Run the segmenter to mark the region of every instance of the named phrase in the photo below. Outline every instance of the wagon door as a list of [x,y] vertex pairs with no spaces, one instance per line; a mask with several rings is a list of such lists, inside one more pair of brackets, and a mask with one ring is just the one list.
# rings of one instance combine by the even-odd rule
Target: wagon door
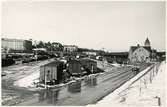
[[57,67],[53,67],[52,70],[53,68],[52,72],[53,70],[53,79],[57,80]]

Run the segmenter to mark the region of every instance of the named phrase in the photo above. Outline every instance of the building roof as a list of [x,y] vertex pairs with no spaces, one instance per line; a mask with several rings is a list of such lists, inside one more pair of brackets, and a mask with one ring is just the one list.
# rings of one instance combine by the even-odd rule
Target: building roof
[[166,55],[166,52],[157,52],[158,57],[159,56]]
[[145,45],[150,45],[150,42],[148,38],[147,38],[145,42]]
[[147,46],[143,46],[143,48],[144,48],[150,52],[151,52],[151,47],[149,46],[150,47]]
[[41,66],[41,67],[45,66],[49,66],[52,67],[57,66],[61,64],[63,64],[63,62],[61,61],[55,61],[51,62]]
[[26,41],[22,39],[18,39],[8,38],[1,38],[1,40],[12,41]]
[[137,49],[141,47],[142,47],[148,51],[151,52],[151,47],[149,46],[150,47],[146,46],[131,46],[131,48],[130,48],[132,51],[133,52]]
[[106,53],[106,55],[107,55],[120,56],[124,56],[128,55],[128,52],[109,52],[111,53]]
[[79,46],[73,45],[62,45],[65,47],[77,47]]
[[111,55],[127,55],[129,53],[127,52],[110,52]]
[[149,46],[131,46],[131,48],[130,48],[132,51],[133,52],[137,49],[141,47],[142,47],[148,51],[151,52],[151,47]]
[[132,51],[133,52],[139,47],[137,46],[131,46],[131,48],[130,48]]

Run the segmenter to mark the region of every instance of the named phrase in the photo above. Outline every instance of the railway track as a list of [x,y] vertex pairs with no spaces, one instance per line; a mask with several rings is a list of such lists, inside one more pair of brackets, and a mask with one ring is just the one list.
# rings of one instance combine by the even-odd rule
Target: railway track
[[[84,80],[79,83],[77,87],[78,89],[74,89],[78,91],[78,92],[73,93],[69,92],[69,88],[68,85],[62,87],[58,89],[51,89],[48,94],[48,92],[47,90],[42,92],[44,94],[38,93],[39,94],[33,101],[29,101],[28,105],[58,105],[62,106],[66,105],[70,106],[71,105],[84,105],[93,104],[99,101],[99,100],[107,95],[112,92],[128,80],[134,76],[132,70],[131,72],[131,68],[125,67],[114,69],[112,68],[114,67],[109,68],[108,66],[108,71],[98,75],[99,76],[95,76],[96,82],[98,82],[94,85],[90,86]],[[24,103],[19,104],[22,105],[24,105]],[[40,95],[40,99],[38,98]],[[25,103],[27,104],[26,101]],[[50,92],[51,91],[53,92]],[[48,96],[50,97],[47,97]],[[53,100],[54,99],[56,100]]]

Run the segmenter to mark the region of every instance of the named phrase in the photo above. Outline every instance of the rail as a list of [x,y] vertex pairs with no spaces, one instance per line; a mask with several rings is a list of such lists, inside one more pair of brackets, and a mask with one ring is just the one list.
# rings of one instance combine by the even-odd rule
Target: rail
[[113,101],[117,99],[121,93],[129,89],[129,87],[130,89],[132,85],[137,82],[139,83],[139,94],[141,94],[141,91],[144,85],[145,89],[150,82],[151,84],[154,77],[155,77],[159,70],[159,66],[161,65],[161,62],[156,62],[139,73],[134,77],[132,78],[120,87],[112,92],[112,93],[105,97],[100,101],[96,104],[102,104],[106,102],[107,101],[109,101],[106,99],[110,99],[110,101]]

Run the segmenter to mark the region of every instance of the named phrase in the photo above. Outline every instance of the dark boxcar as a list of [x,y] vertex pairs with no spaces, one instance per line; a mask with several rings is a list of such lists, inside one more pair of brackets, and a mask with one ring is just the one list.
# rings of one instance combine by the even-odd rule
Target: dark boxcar
[[2,66],[1,64],[2,67],[7,66],[9,66],[15,63],[15,61],[11,58],[6,58],[1,60],[2,62]]
[[78,60],[70,60],[68,64],[69,64],[68,68],[70,73],[73,75],[81,75],[82,73],[81,66],[81,62]]
[[46,84],[52,85],[60,83],[62,81],[63,73],[63,62],[59,61],[55,61],[50,63],[49,63],[40,67],[40,82]]
[[87,68],[88,69],[93,73],[95,73],[97,69],[97,62],[89,59],[82,59],[81,62],[83,67]]

